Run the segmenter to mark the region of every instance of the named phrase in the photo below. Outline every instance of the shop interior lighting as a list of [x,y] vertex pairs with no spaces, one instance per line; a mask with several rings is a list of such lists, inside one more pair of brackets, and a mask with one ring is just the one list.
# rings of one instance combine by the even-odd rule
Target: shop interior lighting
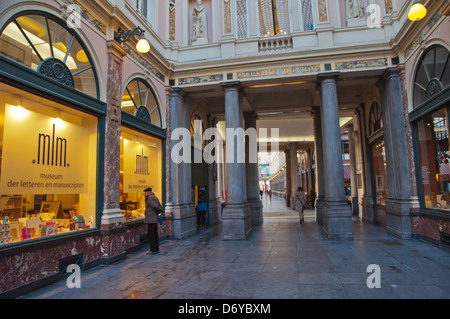
[[22,106],[21,105],[17,105],[12,108],[12,114],[14,118],[19,119],[23,119],[27,116],[29,111]]
[[[52,56],[50,48],[49,43],[45,41],[39,37],[24,29],[23,31],[29,39],[36,49],[44,59]],[[17,41],[21,44],[31,49],[31,47],[29,43],[22,34],[16,24],[10,23],[5,29],[2,33]],[[54,42],[53,45],[53,49],[54,57],[62,61],[66,55],[67,49],[62,42]],[[78,68],[73,58],[69,55],[67,58],[66,63],[67,67],[71,70],[74,70]],[[36,55],[36,51],[32,50],[32,54]],[[83,58],[81,53],[78,57]]]
[[150,46],[149,42],[143,37],[145,30],[141,29],[139,26],[133,30],[128,31],[122,30],[120,27],[117,33],[114,38],[120,44],[129,41],[132,36],[137,36],[142,37],[138,42],[136,46],[137,51],[141,53],[145,53],[149,52],[151,47]]
[[427,12],[427,10],[424,5],[420,3],[420,0],[414,0],[413,4],[410,9],[408,15],[408,19],[412,21],[416,21],[420,20],[424,18]]
[[270,87],[281,86],[292,85],[308,83],[305,81],[299,81],[301,82],[297,82],[281,83],[276,83],[270,84],[256,85],[250,86],[247,88],[257,88]]
[[57,128],[64,128],[66,126],[66,122],[65,121],[60,118],[62,117],[58,117],[54,119],[53,122]]

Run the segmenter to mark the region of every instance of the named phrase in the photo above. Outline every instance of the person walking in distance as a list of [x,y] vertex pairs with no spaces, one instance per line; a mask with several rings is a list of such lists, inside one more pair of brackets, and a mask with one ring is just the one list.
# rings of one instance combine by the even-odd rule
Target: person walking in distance
[[163,209],[157,196],[152,192],[152,188],[147,188],[144,190],[146,197],[145,204],[146,202],[144,223],[148,224],[147,225],[147,233],[150,247],[150,251],[146,254],[155,254],[159,253],[159,236],[158,232],[159,214],[161,214]]
[[304,223],[304,212],[306,201],[306,197],[302,187],[298,187],[297,191],[295,195],[295,205],[297,212],[298,210],[300,220],[300,224]]

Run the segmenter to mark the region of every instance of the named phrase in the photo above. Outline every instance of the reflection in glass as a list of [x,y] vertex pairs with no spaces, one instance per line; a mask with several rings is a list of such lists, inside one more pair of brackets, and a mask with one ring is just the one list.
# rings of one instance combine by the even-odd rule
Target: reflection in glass
[[289,8],[289,4],[287,0],[258,0],[260,32],[261,36],[265,36],[282,35],[290,33]]
[[140,106],[144,106],[147,110],[149,115],[149,119],[153,125],[160,127],[162,126],[161,121],[161,116],[159,106],[156,100],[156,98],[151,88],[148,83],[140,79],[133,79],[127,86],[123,94],[121,106],[122,110],[135,116]]
[[427,100],[428,100],[449,86],[450,82],[450,62],[449,64],[450,53],[446,48],[436,45],[429,48],[420,62],[419,62],[414,84],[414,90],[413,94],[414,100],[414,107],[417,107]]
[[120,205],[121,211],[125,216],[126,221],[138,220],[144,218],[145,204],[145,196],[144,189],[151,187],[156,196],[162,201],[162,145],[161,140],[151,137],[123,126],[121,127],[120,148]]
[[0,198],[0,246],[79,231],[96,227],[96,193],[98,118],[2,83],[0,83],[0,93],[3,97],[0,101]]
[[420,171],[423,201],[426,208],[450,211],[449,203],[450,183],[450,160],[448,127],[447,110],[444,108],[418,121],[417,125],[420,163]]
[[67,67],[74,78],[75,89],[85,93],[96,98],[98,97],[96,77],[90,57],[82,45],[77,35],[58,22],[48,15],[31,14],[17,17],[7,24],[0,37],[0,52],[4,55],[34,70],[38,70],[39,66],[48,59],[55,58],[63,62]]
[[372,145],[372,159],[375,182],[376,199],[376,203],[380,205],[386,205],[386,200],[389,194],[388,187],[387,173],[386,162],[386,156],[384,142],[382,138]]

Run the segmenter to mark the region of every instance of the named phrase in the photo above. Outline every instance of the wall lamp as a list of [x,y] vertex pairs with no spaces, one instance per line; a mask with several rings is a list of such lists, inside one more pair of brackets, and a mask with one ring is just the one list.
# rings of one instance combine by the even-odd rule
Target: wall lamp
[[[132,36],[137,36],[142,37],[145,31],[138,26],[138,27],[133,30],[127,31],[123,30],[119,28],[118,32],[119,33],[114,36],[114,38],[119,44],[129,41]],[[144,38],[141,38],[136,45],[136,48],[138,52],[142,53],[146,53],[150,51],[150,45],[148,41]]]
[[410,9],[408,15],[408,19],[412,21],[416,21],[420,20],[426,16],[427,10],[423,4],[421,4],[419,0],[414,0],[413,4]]

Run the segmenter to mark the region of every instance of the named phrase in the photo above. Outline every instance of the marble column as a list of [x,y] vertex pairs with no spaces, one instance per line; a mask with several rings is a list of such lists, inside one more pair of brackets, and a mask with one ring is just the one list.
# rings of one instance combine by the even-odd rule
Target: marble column
[[348,128],[349,153],[350,159],[350,169],[351,177],[350,175],[351,185],[351,201],[352,213],[355,217],[359,214],[358,191],[357,179],[356,168],[356,154],[354,136],[354,129],[352,124]]
[[[237,138],[228,133],[237,129],[243,129],[242,112],[240,101],[240,84],[237,82],[225,82],[221,84],[225,93],[225,115],[227,135],[226,138],[226,160],[225,158],[227,192],[226,203],[222,213],[222,232],[223,240],[243,240],[247,239],[252,230],[250,210],[245,201],[247,195],[245,189],[245,158],[241,164],[240,156],[242,156],[238,150],[244,142],[244,139]],[[230,140],[234,138],[234,143]]]
[[107,43],[108,51],[107,96],[107,109],[105,131],[105,151],[104,149],[105,162],[104,208],[101,221],[102,225],[110,225],[125,222],[124,216],[121,212],[119,205],[120,199],[120,159],[118,155],[120,152],[121,114],[121,101],[122,97],[120,93],[122,90],[122,66],[123,58],[127,53],[119,44],[112,40]]
[[[257,154],[254,154],[257,161],[251,161],[250,146],[250,139],[246,136],[246,146],[245,150],[246,166],[246,174],[247,196],[247,201],[250,207],[251,213],[252,226],[256,226],[262,224],[263,220],[262,208],[262,203],[260,198],[259,189],[259,171],[258,167]],[[245,130],[252,129],[256,130],[256,125],[257,115],[253,110],[249,112],[244,112]]]
[[299,186],[300,186],[299,173],[297,155],[297,143],[291,143],[289,144],[290,152],[290,156],[288,160],[289,160],[290,164],[290,205],[291,209],[296,209],[295,204],[295,195]]
[[107,112],[105,120],[104,172],[104,205],[102,213],[100,229],[101,231],[102,263],[107,264],[125,258],[126,255],[124,241],[123,239],[127,230],[124,224],[125,218],[121,211],[119,204],[120,200],[120,156],[121,112],[122,72],[122,66],[123,58],[127,53],[115,40],[107,40],[107,47],[108,68],[107,73]]
[[336,80],[339,74],[338,72],[320,73],[318,77],[321,87],[322,109],[321,116],[322,126],[323,155],[326,196],[326,201],[323,210],[323,228],[324,234],[327,239],[353,239],[352,222],[352,212],[345,198],[344,177],[342,156],[338,106]]
[[[170,183],[171,201],[166,204],[166,212],[170,213],[173,217],[173,233],[175,239],[181,239],[189,237],[197,233],[196,214],[191,200],[187,196],[191,190],[190,171],[190,164],[183,161],[180,163],[175,163],[171,158],[170,169]],[[185,103],[186,94],[179,88],[172,88],[170,104],[171,110],[170,128],[171,134],[177,128],[186,128],[186,114]],[[170,147],[170,153],[171,155],[173,147],[181,141],[171,140]],[[182,152],[191,151],[183,149]]]
[[289,149],[285,149],[284,151],[285,155],[286,171],[285,169],[286,189],[286,199],[285,197],[287,207],[290,207],[291,193],[291,168],[290,153],[291,153]]
[[315,204],[315,213],[316,221],[319,225],[323,225],[323,208],[325,201],[325,181],[323,159],[323,146],[322,139],[321,116],[320,107],[316,107],[314,111],[314,136],[315,158],[316,176],[317,190],[317,194]]
[[[379,86],[383,104],[386,121],[383,126],[388,174],[393,176],[388,177],[388,182],[389,196],[386,202],[386,228],[389,233],[404,239],[412,238],[410,218],[411,186],[409,179],[410,171],[408,158],[407,139],[405,128],[405,120],[403,112],[403,104],[400,78],[397,69],[392,67],[387,69]],[[385,144],[388,140],[388,145]]]

